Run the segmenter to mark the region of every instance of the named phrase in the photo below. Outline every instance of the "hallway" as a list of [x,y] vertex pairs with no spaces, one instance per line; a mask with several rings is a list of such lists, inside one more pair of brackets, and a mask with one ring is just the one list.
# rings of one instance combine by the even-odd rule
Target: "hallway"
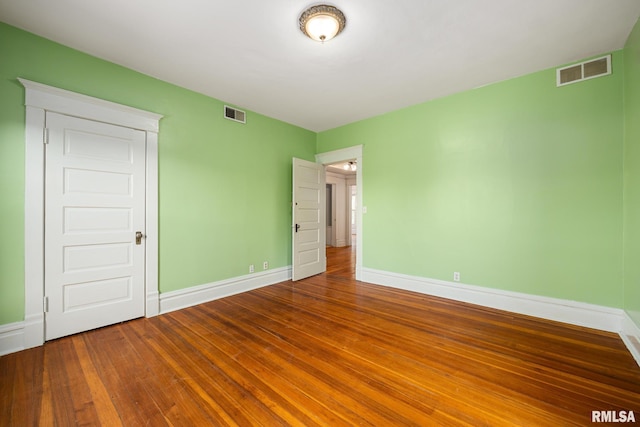
[[332,278],[355,279],[356,245],[340,247],[332,247],[328,246],[326,249],[327,263],[327,270],[324,274],[328,277]]

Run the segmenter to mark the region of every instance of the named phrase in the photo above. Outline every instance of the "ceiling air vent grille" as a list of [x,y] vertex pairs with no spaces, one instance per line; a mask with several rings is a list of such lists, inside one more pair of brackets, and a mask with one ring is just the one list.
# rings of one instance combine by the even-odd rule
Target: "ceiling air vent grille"
[[557,69],[557,87],[562,86],[594,78],[611,74],[611,55],[602,57],[565,67]]
[[245,111],[244,111],[230,107],[225,105],[224,108],[224,117],[230,120],[231,120],[242,123],[246,123],[246,115]]

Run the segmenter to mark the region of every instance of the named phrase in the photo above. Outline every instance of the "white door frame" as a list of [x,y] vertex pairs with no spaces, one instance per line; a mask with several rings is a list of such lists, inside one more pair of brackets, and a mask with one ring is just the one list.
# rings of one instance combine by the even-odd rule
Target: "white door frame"
[[[333,183],[326,183],[331,186],[331,233],[330,246],[337,246],[337,231],[338,227],[337,218],[338,212],[336,207],[337,205],[337,184]],[[327,181],[326,175],[324,180]]]
[[138,129],[146,132],[146,182],[145,219],[146,223],[145,284],[145,316],[150,317],[159,314],[158,265],[158,156],[157,150],[160,115],[19,78],[20,83],[25,87],[26,120],[25,165],[25,312],[23,341],[25,349],[44,344],[44,211],[44,173],[45,157],[44,140],[45,116],[47,111]]
[[356,280],[361,280],[362,275],[363,257],[363,229],[362,225],[363,219],[363,207],[362,203],[363,197],[363,182],[362,178],[363,160],[362,152],[363,150],[363,144],[355,146],[333,151],[316,154],[316,163],[320,163],[325,165],[355,159],[357,163],[356,176],[357,193],[356,198],[357,202],[356,221],[357,232],[356,237]]
[[[348,198],[347,205],[348,205],[347,210],[347,217],[348,215],[347,223],[348,233],[347,231],[348,244],[351,245],[352,243],[353,227],[351,223],[351,214],[353,209],[352,196],[352,187],[356,187],[356,199],[358,190],[357,182],[354,184],[349,184],[348,180],[346,185]],[[357,223],[356,226],[356,236],[357,234]],[[357,207],[357,202],[356,205]]]
[[[336,188],[336,184],[334,183],[326,182],[326,186],[331,188],[331,198],[327,197],[326,198],[327,205],[331,199],[331,222],[327,221],[327,230],[326,237],[327,235],[326,246],[336,246]],[[327,179],[325,176],[325,182]]]

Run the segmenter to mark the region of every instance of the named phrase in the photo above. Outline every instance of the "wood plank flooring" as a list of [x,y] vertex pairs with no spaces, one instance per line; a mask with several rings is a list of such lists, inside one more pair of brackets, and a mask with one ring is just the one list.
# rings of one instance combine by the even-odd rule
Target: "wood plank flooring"
[[487,425],[552,426],[591,425],[591,410],[632,411],[640,422],[640,369],[617,335],[537,319],[354,281],[352,248],[328,248],[329,266],[328,273],[294,283],[289,281],[149,319],[140,319],[48,342],[44,346],[0,357],[0,426],[77,425],[130,426],[281,426],[334,426],[353,425],[372,426]]

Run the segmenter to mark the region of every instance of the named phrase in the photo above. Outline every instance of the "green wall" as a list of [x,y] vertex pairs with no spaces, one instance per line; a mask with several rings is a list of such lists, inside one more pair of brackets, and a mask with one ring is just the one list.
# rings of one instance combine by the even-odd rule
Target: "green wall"
[[635,26],[628,40],[624,50],[625,70],[625,88],[624,92],[625,122],[625,160],[624,169],[625,187],[624,198],[625,202],[624,217],[625,232],[624,237],[625,267],[624,281],[625,301],[624,308],[640,328],[640,20]]
[[464,283],[627,309],[640,325],[640,244],[640,120],[632,120],[640,110],[640,30],[637,24],[624,50],[613,53],[613,75],[556,89],[554,68],[444,98],[320,133],[314,133],[250,112],[245,126],[222,119],[222,102],[90,56],[0,23],[0,325],[24,319],[24,88],[16,81],[17,76],[162,114],[159,145],[160,290],[166,292],[246,274],[248,265],[268,260],[272,269],[290,264],[290,172],[291,156],[312,160],[315,153],[364,144],[364,203],[369,212],[364,216],[364,267],[450,281],[458,270]]
[[290,265],[291,183],[291,157],[314,160],[316,133],[249,112],[246,126],[222,118],[223,102],[172,85],[57,44],[7,25],[0,23],[0,213],[0,325],[24,319],[24,89],[15,78],[20,77],[158,113],[165,116],[160,123],[159,150],[159,213],[160,291],[166,292],[247,274],[249,263],[260,267],[263,261],[269,261],[271,269]]
[[623,307],[622,203],[623,123],[623,52],[613,52],[613,75],[556,88],[554,68],[433,101],[320,133],[317,140],[319,153],[363,143],[363,203],[368,210],[363,223],[363,267],[451,281],[455,270],[461,273],[461,281],[469,284],[615,307]]

